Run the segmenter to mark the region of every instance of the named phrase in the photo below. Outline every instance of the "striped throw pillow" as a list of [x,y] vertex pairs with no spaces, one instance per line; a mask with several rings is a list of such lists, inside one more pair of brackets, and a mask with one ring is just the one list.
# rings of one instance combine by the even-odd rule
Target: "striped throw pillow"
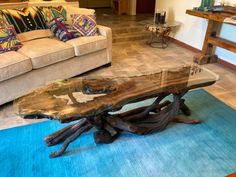
[[30,31],[35,30],[46,29],[46,23],[43,17],[43,15],[39,9],[40,8],[34,7],[26,7],[28,8],[10,9],[5,9],[1,10],[1,12],[8,23],[14,26],[17,33],[21,33]]

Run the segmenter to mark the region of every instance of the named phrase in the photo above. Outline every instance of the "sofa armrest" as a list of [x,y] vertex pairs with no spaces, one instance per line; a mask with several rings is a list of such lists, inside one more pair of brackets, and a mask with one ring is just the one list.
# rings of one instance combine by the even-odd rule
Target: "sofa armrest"
[[104,36],[112,35],[112,31],[111,28],[105,26],[99,25],[97,25],[99,34],[103,35]]
[[107,49],[109,62],[110,64],[112,60],[112,32],[111,28],[99,25],[97,25],[98,29],[98,33],[101,35],[106,37],[108,42],[107,47],[108,45]]

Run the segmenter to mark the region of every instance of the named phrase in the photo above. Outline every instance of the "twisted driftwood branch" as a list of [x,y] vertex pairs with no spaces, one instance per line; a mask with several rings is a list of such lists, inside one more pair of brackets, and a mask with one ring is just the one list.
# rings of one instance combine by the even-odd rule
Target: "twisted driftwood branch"
[[61,148],[62,149],[60,149],[57,151],[50,154],[51,159],[52,158],[60,156],[65,152],[70,143],[74,141],[83,133],[91,129],[92,127],[92,125],[88,123],[85,124],[85,125],[81,127],[77,130],[65,140]]
[[186,92],[181,93],[173,95],[174,99],[173,102],[167,100],[161,103],[164,98],[170,94],[162,94],[161,96],[157,97],[155,101],[149,106],[138,108],[124,113],[111,115],[107,113],[101,115],[88,118],[81,119],[77,124],[70,125],[55,133],[45,138],[45,141],[49,147],[64,141],[63,145],[59,151],[53,152],[50,156],[51,158],[61,156],[66,150],[70,143],[77,139],[82,133],[89,130],[93,127],[96,127],[98,131],[94,132],[94,139],[96,143],[112,143],[116,139],[117,139],[122,131],[127,131],[133,133],[142,135],[160,131],[164,130],[170,122],[186,123],[193,124],[200,123],[201,121],[193,119],[183,118],[177,116],[180,110],[184,113],[188,115],[192,112],[190,110],[184,103],[184,99],[181,98]]
[[46,137],[45,138],[44,140],[48,146],[52,146],[62,142],[67,139],[67,138],[73,134],[79,129],[87,123],[89,122],[85,119],[80,120],[78,123],[71,125],[70,125],[54,133]]

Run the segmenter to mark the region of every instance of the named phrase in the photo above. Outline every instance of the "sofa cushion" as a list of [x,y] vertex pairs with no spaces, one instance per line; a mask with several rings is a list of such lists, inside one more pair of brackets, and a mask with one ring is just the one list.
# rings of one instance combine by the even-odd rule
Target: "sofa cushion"
[[25,7],[27,8],[11,9],[6,9],[0,10],[3,14],[8,22],[10,24],[14,25],[15,29],[17,33],[21,33],[33,30],[42,29],[46,29],[46,23],[43,16],[42,12],[36,7]]
[[67,41],[66,43],[72,45],[74,48],[76,57],[77,56],[79,56],[94,52],[107,48],[107,41],[106,37],[102,36],[90,36],[86,37],[81,37]]
[[75,56],[75,54],[74,50],[72,46],[58,40],[57,39],[43,38],[44,39],[39,39],[30,41],[23,43],[23,47],[17,51],[31,58],[33,69],[36,69],[44,67],[55,63],[69,59]]
[[53,37],[54,36],[52,32],[48,29],[44,29],[40,30],[35,30],[22,33],[18,34],[17,33],[17,37],[21,42],[25,42],[36,39],[45,38]]
[[30,58],[19,53],[14,51],[10,51],[2,54],[0,54],[0,82],[23,74],[32,70],[32,66]]

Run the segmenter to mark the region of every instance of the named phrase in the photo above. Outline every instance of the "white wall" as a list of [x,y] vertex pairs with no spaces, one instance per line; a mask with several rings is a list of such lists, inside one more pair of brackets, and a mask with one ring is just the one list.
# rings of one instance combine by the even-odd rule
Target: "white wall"
[[137,1],[135,0],[130,0],[130,8],[129,6],[130,10],[130,15],[136,15],[136,5]]
[[[159,9],[164,9],[167,11],[168,17],[167,15],[167,20],[172,21],[177,21],[181,22],[181,25],[174,37],[175,38],[183,42],[196,48],[201,49],[204,39],[207,26],[207,20],[185,14],[187,8],[188,9],[193,9],[191,8],[200,6],[201,0],[157,0],[156,4],[156,8]],[[229,39],[236,42],[236,26],[227,25],[223,25],[221,32],[221,37],[228,39]],[[219,57],[220,58],[229,62],[235,65],[236,65],[236,54],[225,50],[223,49],[217,48],[216,53]],[[236,4],[236,0],[225,0],[226,3],[231,4]]]

